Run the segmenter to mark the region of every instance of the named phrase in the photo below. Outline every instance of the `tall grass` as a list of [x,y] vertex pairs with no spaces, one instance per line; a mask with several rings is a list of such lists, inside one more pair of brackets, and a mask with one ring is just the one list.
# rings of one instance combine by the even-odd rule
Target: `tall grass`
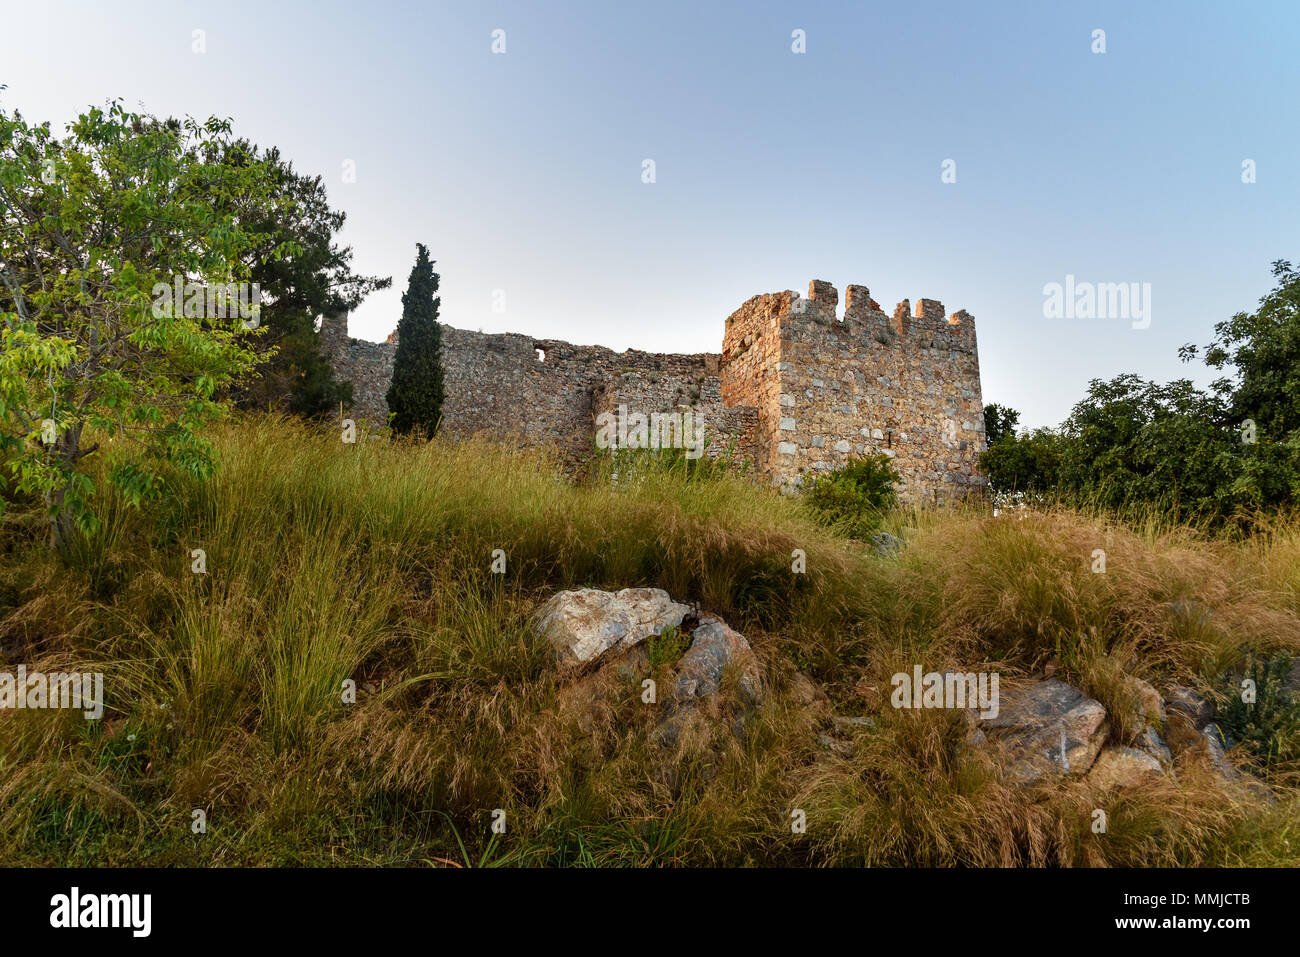
[[[726,470],[680,465],[598,468],[580,484],[568,480],[552,457],[485,442],[339,442],[338,434],[275,418],[249,416],[214,433],[221,469],[207,484],[176,475],[165,500],[137,512],[106,498],[101,533],[54,557],[21,511],[6,520],[0,557],[0,645],[10,665],[105,671],[108,712],[99,724],[59,712],[0,712],[0,859],[7,863],[664,865],[669,864],[1297,864],[1297,795],[1285,768],[1276,769],[1274,807],[1231,800],[1194,767],[1115,797],[1107,838],[1090,833],[1087,797],[1065,784],[1013,790],[949,715],[888,709],[888,676],[903,669],[987,665],[1030,676],[1051,656],[1078,685],[1118,709],[1124,674],[1203,685],[1251,653],[1300,653],[1300,523],[1280,519],[1241,541],[1220,541],[1185,527],[1141,526],[1060,509],[995,518],[980,509],[889,516],[887,527],[908,541],[900,555],[886,559],[819,526],[800,504]],[[537,607],[559,588],[655,585],[724,617],[749,638],[764,667],[768,697],[737,737],[732,721],[703,722],[669,749],[651,740],[655,718],[632,681],[611,675],[581,686],[559,681],[530,623]],[[831,714],[874,714],[876,727],[855,731],[851,757],[818,743]],[[809,702],[794,678],[803,670],[830,699]],[[791,832],[792,809],[807,812],[807,834]],[[494,810],[505,810],[508,832],[492,838]],[[206,553],[206,575],[191,572],[193,549]],[[204,809],[208,833],[192,832],[192,811]],[[1106,573],[1090,570],[1095,548],[1106,550]],[[806,574],[791,572],[793,550],[806,552]],[[506,574],[492,574],[495,550],[505,554]],[[1210,614],[1179,614],[1191,601]]]

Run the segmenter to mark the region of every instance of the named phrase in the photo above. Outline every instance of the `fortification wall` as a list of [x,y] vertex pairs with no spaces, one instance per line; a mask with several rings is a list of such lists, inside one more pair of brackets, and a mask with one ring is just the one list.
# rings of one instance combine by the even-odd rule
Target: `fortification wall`
[[790,291],[753,296],[726,320],[721,358],[721,393],[724,404],[729,407],[754,407],[757,418],[755,444],[759,448],[754,463],[765,474],[771,474],[774,467],[780,415],[778,401],[780,392],[779,371],[781,344],[781,325],[798,296]]
[[[617,412],[619,405],[643,413],[692,410],[703,422],[710,456],[730,447],[753,450],[753,410],[727,410],[721,400],[718,356],[714,354],[657,354],[631,350],[620,353],[598,346],[585,346],[509,333],[485,334],[442,325],[444,396],[442,430],[453,438],[482,435],[559,448],[567,462],[576,466],[594,451],[597,415],[604,411]],[[339,378],[353,382],[353,418],[377,428],[387,422],[386,398],[397,342],[395,332],[382,344],[348,338],[346,315],[322,322],[322,344]]]
[[914,313],[905,299],[888,317],[862,285],[847,286],[844,317],[836,318],[838,294],[830,284],[814,280],[805,299],[791,292],[750,299],[727,321],[722,358],[723,394],[731,403],[758,405],[769,450],[764,469],[776,482],[798,485],[806,473],[832,470],[861,455],[878,452],[892,458],[901,478],[903,499],[915,502],[948,502],[985,483],[975,466],[984,445],[984,431],[974,319],[962,310],[946,320],[941,302],[919,299]]
[[749,406],[729,407],[723,402],[717,355],[706,355],[703,369],[692,370],[687,374],[655,371],[625,370],[595,389],[593,401],[594,414],[608,413],[617,416],[621,410],[663,412],[680,414],[690,412],[694,422],[703,422],[707,457],[713,460],[724,455],[729,461],[757,463],[766,449],[757,432],[758,410]]
[[[846,286],[844,316],[837,317],[839,294],[829,282],[812,281],[806,298],[791,290],[751,297],[726,320],[721,354],[667,355],[584,346],[514,334],[484,334],[443,326],[445,389],[442,430],[455,438],[482,434],[530,445],[556,445],[570,464],[579,465],[594,449],[597,416],[604,412],[674,413],[689,411],[704,422],[708,452],[750,461],[775,484],[798,486],[808,474],[828,471],[876,451],[891,458],[902,480],[901,497],[915,503],[943,503],[985,484],[975,465],[985,441],[974,317],[962,310],[945,318],[943,304],[933,300],[903,301],[888,316],[863,285]],[[325,321],[320,336],[338,376],[354,383],[353,418],[379,428],[387,421],[386,395],[396,348],[396,333],[380,344],[348,338],[346,317]]]

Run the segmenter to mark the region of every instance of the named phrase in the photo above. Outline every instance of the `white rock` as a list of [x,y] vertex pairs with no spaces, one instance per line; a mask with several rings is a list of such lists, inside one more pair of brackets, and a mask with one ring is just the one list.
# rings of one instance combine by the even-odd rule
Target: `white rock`
[[592,589],[583,589],[558,592],[538,614],[536,629],[554,647],[562,666],[576,667],[596,662],[608,653],[617,654],[670,627],[679,627],[691,608],[673,601],[665,590],[652,588],[626,588],[616,593]]

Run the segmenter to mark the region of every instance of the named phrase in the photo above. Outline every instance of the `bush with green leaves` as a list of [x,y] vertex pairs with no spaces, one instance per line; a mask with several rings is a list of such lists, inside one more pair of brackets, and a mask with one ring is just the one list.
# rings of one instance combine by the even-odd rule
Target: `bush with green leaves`
[[1031,496],[1054,489],[1059,481],[1064,438],[1052,429],[1038,429],[1018,435],[1013,432],[1004,432],[996,440],[992,440],[979,459],[979,467],[989,481],[990,490],[997,496],[1010,497],[1018,494]]
[[[1248,658],[1242,672],[1223,678],[1225,702],[1219,713],[1219,722],[1226,731],[1239,741],[1265,766],[1300,758],[1300,698],[1285,689],[1286,678],[1294,662],[1287,655],[1262,658]],[[1244,684],[1249,679],[1253,688],[1253,700],[1246,701]]]
[[804,481],[805,501],[814,516],[820,523],[855,538],[863,538],[880,528],[883,514],[897,504],[896,484],[899,479],[888,456],[878,454],[856,460],[838,469]]

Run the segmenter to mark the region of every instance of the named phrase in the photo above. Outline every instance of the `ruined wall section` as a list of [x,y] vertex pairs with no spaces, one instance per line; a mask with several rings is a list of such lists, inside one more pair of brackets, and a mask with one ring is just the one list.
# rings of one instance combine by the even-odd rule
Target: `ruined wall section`
[[718,373],[718,355],[706,355],[702,366],[685,372],[626,370],[595,390],[593,406],[595,414],[608,413],[617,416],[621,405],[626,411],[691,413],[693,422],[703,422],[707,457],[711,459],[722,457],[733,463],[757,463],[765,450],[758,438],[758,410],[752,407],[727,407],[722,398],[722,381]]
[[[558,447],[567,463],[576,465],[594,452],[595,416],[601,411],[616,411],[620,403],[645,414],[693,409],[704,416],[706,438],[713,455],[728,443],[734,430],[738,446],[752,448],[753,410],[727,410],[721,401],[717,354],[653,354],[630,349],[620,354],[600,346],[586,346],[510,333],[488,334],[441,326],[445,392],[442,430],[452,438],[485,435],[526,445]],[[334,364],[336,377],[353,382],[353,417],[379,429],[387,422],[387,394],[396,346],[395,332],[386,343],[371,343],[347,337],[345,316],[322,323],[322,346]]]
[[386,424],[388,412],[386,394],[391,380],[396,343],[395,332],[386,342],[378,343],[350,338],[347,333],[347,316],[325,318],[321,323],[319,334],[322,351],[331,362],[335,379],[351,383],[353,401],[349,415],[359,421],[380,429]]

